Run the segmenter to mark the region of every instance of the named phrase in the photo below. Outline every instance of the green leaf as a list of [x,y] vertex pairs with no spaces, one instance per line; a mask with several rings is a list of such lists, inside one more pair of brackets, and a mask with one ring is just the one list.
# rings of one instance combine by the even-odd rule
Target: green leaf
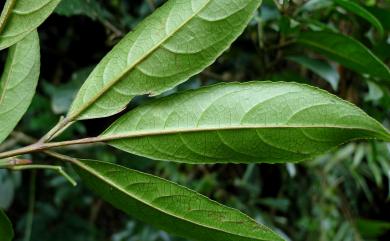
[[151,224],[170,233],[193,240],[222,241],[232,240],[237,241],[283,240],[282,238],[263,225],[257,223],[245,214],[217,203],[198,193],[187,188],[157,177],[116,165],[103,162],[82,160],[77,162],[76,170],[86,184],[104,199],[128,214],[147,223]]
[[390,30],[390,9],[381,8],[377,7],[369,7],[368,10],[380,21],[382,25],[386,30]]
[[0,209],[0,236],[2,241],[12,241],[14,234],[11,222],[10,221],[4,212]]
[[100,137],[111,145],[128,152],[159,160],[167,160],[190,163],[224,163],[228,162],[243,163],[266,162],[270,163],[287,162],[295,162],[311,158],[345,142],[357,139],[374,138],[390,140],[390,133],[376,121],[352,104],[322,90],[302,84],[278,82],[251,82],[247,83],[239,83],[221,84],[162,98],[151,103],[134,109],[122,117],[106,130]]
[[4,70],[2,77],[1,75],[0,94],[0,143],[5,139],[14,128],[27,110],[33,98],[39,77],[40,65],[40,54],[39,37],[37,32],[33,31],[22,40],[10,48]]
[[61,2],[55,10],[55,13],[65,16],[69,17],[79,15],[83,15],[87,16],[93,20],[104,20],[108,19],[112,17],[110,13],[103,7],[101,2],[96,0],[63,0],[65,1],[61,1]]
[[98,118],[112,115],[123,110],[134,96],[147,94],[152,95],[157,95],[185,81],[192,76],[198,73],[214,62],[219,55],[228,48],[235,39],[240,35],[251,18],[255,10],[259,7],[261,0],[170,0],[139,25],[134,32],[129,33],[98,65],[88,78],[80,90],[68,114],[68,120]]
[[341,34],[322,31],[324,32],[309,32],[301,33],[297,40],[297,43],[314,50],[323,55],[357,72],[370,75],[370,76],[385,80],[390,84],[390,69],[364,45],[352,38]]
[[334,90],[337,90],[338,88],[339,81],[340,77],[338,72],[337,69],[328,63],[320,60],[314,59],[304,56],[290,56],[286,59],[288,59],[301,65],[312,71],[321,77],[325,80],[331,85]]
[[41,0],[37,1],[33,0],[7,0],[4,8],[1,14],[0,19],[0,50],[7,48],[11,46],[21,40],[27,35],[41,25],[46,18],[52,13],[60,1],[61,0]]
[[379,20],[374,15],[354,1],[348,0],[333,0],[334,2],[342,7],[346,10],[355,14],[363,18],[372,24],[378,31],[381,37],[385,36],[384,35],[384,28]]

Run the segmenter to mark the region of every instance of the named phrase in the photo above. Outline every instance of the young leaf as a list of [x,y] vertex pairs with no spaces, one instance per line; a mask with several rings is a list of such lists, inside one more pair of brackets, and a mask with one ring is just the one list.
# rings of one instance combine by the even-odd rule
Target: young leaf
[[101,135],[102,140],[106,140],[111,145],[128,152],[159,160],[167,160],[190,163],[224,163],[228,162],[241,163],[267,162],[269,163],[301,161],[322,153],[336,146],[351,140],[369,138],[374,138],[390,140],[390,133],[377,122],[351,103],[342,100],[322,90],[302,84],[277,82],[252,82],[248,83],[239,83],[221,84],[192,91],[188,91],[160,99],[144,106],[138,107],[118,120]]
[[257,223],[245,214],[217,203],[200,194],[171,182],[157,177],[116,165],[103,162],[82,160],[77,162],[76,170],[86,184],[104,199],[123,211],[136,218],[173,234],[193,240],[222,241],[232,240],[237,241],[256,241],[265,240],[274,241],[283,240],[282,238],[263,225]]
[[342,7],[346,10],[351,12],[365,19],[373,25],[378,31],[381,37],[385,36],[384,35],[384,28],[379,20],[374,15],[354,1],[348,0],[333,0],[334,2]]
[[11,222],[10,221],[4,212],[0,209],[0,236],[2,241],[12,241],[14,234],[14,233]]
[[286,59],[288,59],[301,65],[312,71],[321,77],[325,80],[331,85],[334,90],[337,90],[338,88],[339,81],[340,77],[338,72],[337,69],[328,63],[320,60],[314,59],[304,56],[290,56]]
[[4,140],[15,127],[28,108],[32,100],[39,77],[40,63],[40,50],[38,33],[35,30],[22,40],[10,48],[4,70],[2,77],[1,75],[0,90],[0,143]]
[[98,65],[88,78],[80,90],[68,114],[68,120],[98,118],[112,115],[124,109],[128,103],[134,96],[146,94],[157,95],[185,81],[190,77],[198,73],[213,62],[240,35],[251,18],[255,10],[259,7],[261,0],[170,0],[139,25],[134,32],[129,33]]
[[32,31],[38,27],[54,10],[60,1],[61,0],[7,0],[4,8],[1,14],[0,19],[0,50],[7,48],[11,46],[21,40]]
[[336,33],[328,32],[306,32],[299,35],[297,41],[298,43],[312,49],[341,64],[353,70],[363,74],[367,74],[373,77],[385,80],[390,84],[390,69],[366,47],[356,40],[350,37]]

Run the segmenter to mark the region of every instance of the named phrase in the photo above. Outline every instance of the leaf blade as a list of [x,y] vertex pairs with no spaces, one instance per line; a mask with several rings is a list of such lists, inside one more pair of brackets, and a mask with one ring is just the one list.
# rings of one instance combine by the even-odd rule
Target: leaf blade
[[39,77],[40,61],[40,56],[39,37],[37,32],[33,31],[22,40],[10,48],[3,74],[1,77],[0,94],[0,121],[1,125],[0,130],[0,143],[5,139],[14,128],[27,110],[34,96]]
[[320,60],[310,58],[302,55],[303,56],[290,56],[286,58],[289,60],[295,62],[303,66],[312,71],[325,80],[331,85],[334,90],[338,89],[339,80],[340,78],[339,74],[336,69],[328,63]]
[[84,160],[78,160],[76,170],[89,187],[99,194],[107,201],[116,207],[137,218],[176,235],[197,240],[223,241],[230,240],[240,241],[269,240],[284,240],[264,226],[257,223],[239,211],[226,207],[211,200],[204,196],[184,187],[160,178],[147,174],[129,169],[116,165],[103,162]]
[[297,43],[313,50],[359,73],[368,74],[374,77],[390,82],[390,69],[364,45],[352,38],[341,34],[322,31],[317,32],[309,32],[301,33],[297,40]]
[[376,16],[371,13],[363,7],[361,6],[357,3],[352,1],[346,0],[334,0],[334,2],[342,7],[348,11],[352,12],[368,21],[370,23],[378,30],[380,36],[383,37],[385,32],[384,27],[383,27],[381,22],[376,18]]
[[4,8],[0,18],[0,50],[7,48],[11,46],[21,40],[40,25],[41,25],[46,18],[53,12],[55,8],[61,0],[53,0],[31,1],[11,0],[7,0]]
[[14,237],[14,233],[11,222],[10,221],[4,212],[0,209],[0,237],[2,237],[2,240],[7,241],[12,241],[13,237]]
[[170,0],[141,23],[134,32],[129,33],[113,50],[105,56],[88,78],[80,90],[68,114],[68,119],[89,119],[109,116],[119,112],[125,108],[128,103],[134,96],[148,94],[156,95],[165,91],[186,80],[214,62],[217,57],[225,51],[242,32],[261,2],[260,0],[242,0],[238,1],[203,0],[199,1],[181,0]]
[[386,129],[355,106],[332,95],[322,90],[302,84],[273,82],[252,82],[250,83],[233,83],[217,85],[166,97],[135,109],[126,114],[110,126],[100,137],[109,144],[124,151],[154,159],[190,163],[224,163],[229,162],[240,163],[266,162],[270,163],[293,162],[305,160],[353,139],[376,138],[388,140],[390,135]]

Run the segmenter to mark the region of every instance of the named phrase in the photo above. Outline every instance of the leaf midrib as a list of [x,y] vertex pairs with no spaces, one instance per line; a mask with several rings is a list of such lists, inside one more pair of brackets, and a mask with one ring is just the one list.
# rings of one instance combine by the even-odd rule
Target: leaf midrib
[[361,127],[338,126],[336,125],[242,125],[238,126],[216,127],[188,128],[166,129],[161,130],[133,131],[125,133],[119,134],[109,134],[111,132],[103,133],[98,137],[100,141],[110,141],[120,139],[139,137],[143,137],[165,135],[185,133],[208,132],[230,130],[260,129],[307,129],[324,128],[337,129],[358,130],[369,131],[377,134],[383,137],[390,139],[390,133],[384,129],[384,133],[374,130]]
[[[258,237],[254,237],[251,235],[244,236],[240,234],[231,233],[231,232],[221,229],[213,227],[208,226],[191,220],[186,219],[168,211],[154,206],[150,203],[146,202],[130,192],[129,192],[116,183],[116,182],[112,181],[110,177],[107,177],[97,172],[92,168],[78,160],[75,161],[77,165],[85,170],[87,170],[96,177],[98,178],[109,185],[115,188],[119,191],[127,195],[141,203],[142,203],[165,214],[176,218],[186,222],[192,223],[198,226],[228,234],[245,238],[255,238],[255,239],[260,241],[266,239],[259,239]],[[268,228],[264,226],[263,225],[264,229],[268,229]],[[171,183],[169,181],[165,180],[163,180],[169,183]],[[154,178],[161,179],[157,177],[156,177]],[[143,173],[142,173],[144,175],[148,175]]]
[[13,8],[15,6],[16,2],[16,0],[7,0],[4,6],[3,12],[1,13],[0,20],[0,37],[7,23],[7,21],[11,14],[12,14]]
[[152,54],[161,46],[172,37],[186,25],[195,17],[207,7],[212,0],[208,0],[206,3],[180,25],[178,27],[165,37],[152,48],[131,65],[129,66],[122,72],[105,86],[101,90],[97,95],[86,102],[79,107],[79,110],[69,116],[68,117],[69,121],[73,121],[75,119],[90,107],[94,103],[100,98],[110,89],[118,82],[128,73],[134,69],[138,65],[148,58]]

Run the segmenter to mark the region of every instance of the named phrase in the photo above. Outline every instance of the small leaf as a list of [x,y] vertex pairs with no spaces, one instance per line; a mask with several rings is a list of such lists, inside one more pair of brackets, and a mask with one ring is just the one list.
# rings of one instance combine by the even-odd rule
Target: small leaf
[[251,18],[255,10],[259,7],[261,0],[170,0],[139,25],[134,32],[129,33],[97,66],[83,85],[74,101],[68,114],[68,120],[98,118],[112,115],[123,110],[134,96],[147,94],[157,95],[185,81],[192,76],[198,73],[214,62],[219,55],[228,48],[235,39],[240,35]]
[[0,233],[1,241],[12,241],[13,237],[14,237],[14,233],[11,222],[10,221],[4,212],[0,209]]
[[28,108],[33,98],[39,77],[40,65],[40,54],[39,37],[37,32],[33,31],[22,40],[10,48],[4,70],[2,77],[1,75],[0,96],[0,143],[4,140],[15,127]]
[[249,83],[239,83],[221,84],[192,91],[188,91],[160,99],[132,110],[118,120],[102,134],[101,138],[113,146],[128,152],[158,160],[167,160],[190,163],[224,163],[228,162],[245,163],[266,162],[270,163],[285,162],[295,162],[311,158],[345,142],[357,139],[374,138],[390,140],[390,133],[376,121],[352,104],[322,90],[302,84],[277,82],[251,82]]
[[171,182],[157,177],[116,165],[103,162],[85,160],[81,160],[77,162],[76,170],[86,184],[104,199],[128,214],[147,223],[151,224],[170,233],[193,240],[222,241],[232,240],[237,241],[258,241],[262,240],[277,241],[283,239],[268,228],[256,222],[245,214],[217,203],[200,194]]
[[338,88],[339,81],[340,77],[338,71],[337,73],[337,69],[328,63],[320,60],[314,59],[304,56],[289,56],[287,59],[302,65],[315,73],[321,77],[325,80],[331,85],[334,90],[337,90]]
[[390,84],[390,69],[377,57],[367,48],[362,44],[353,38],[340,34],[322,31],[323,32],[307,32],[300,34],[297,40],[298,43],[316,51],[333,60],[357,72],[370,75],[370,76],[385,80]]
[[354,1],[348,0],[333,0],[334,2],[342,7],[346,10],[351,12],[365,19],[373,25],[378,31],[381,37],[385,36],[384,35],[384,28],[379,20],[374,15]]
[[1,14],[0,19],[0,50],[7,48],[11,46],[21,40],[32,31],[42,24],[45,19],[52,13],[60,1],[60,0],[14,0],[7,0],[4,8]]

